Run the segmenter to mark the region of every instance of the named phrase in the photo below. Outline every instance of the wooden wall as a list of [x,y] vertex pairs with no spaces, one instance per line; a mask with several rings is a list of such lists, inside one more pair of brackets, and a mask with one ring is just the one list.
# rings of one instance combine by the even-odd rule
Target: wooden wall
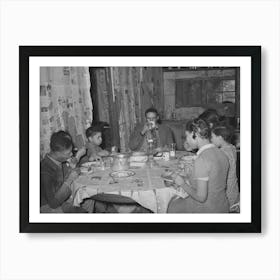
[[98,116],[100,121],[105,121],[109,123],[111,127],[111,140],[112,144],[120,147],[121,151],[126,151],[128,148],[128,144],[129,138],[136,124],[144,121],[145,110],[150,107],[155,107],[163,116],[164,108],[163,77],[162,68],[156,67],[107,67],[109,68],[97,69],[93,71],[96,81],[96,92],[97,98],[95,98],[96,105],[98,108]]
[[[217,110],[219,114],[226,115],[231,117],[235,115],[239,117],[239,97],[240,93],[239,82],[239,69],[238,68],[234,69],[211,70],[207,70],[179,71],[172,71],[164,72],[163,76],[164,92],[164,119],[171,119],[174,114],[177,120],[182,120],[195,118],[202,113],[205,109],[209,108],[213,108]],[[231,105],[227,104],[212,103],[206,104],[205,100],[206,92],[210,97],[213,90],[211,87],[213,84],[208,81],[224,78],[230,78],[228,77],[235,78],[236,76],[236,103]],[[190,100],[190,105],[183,107],[178,100],[176,105],[176,98],[175,94],[176,88],[176,81],[182,81],[180,80],[190,81],[194,86],[197,81],[201,82],[203,79],[204,83],[204,86],[202,86],[202,92],[199,94],[195,94],[195,90],[192,100]],[[195,106],[193,100],[197,99],[198,98],[197,104]],[[191,94],[193,90],[188,90],[188,93]],[[187,98],[186,94],[184,97]]]

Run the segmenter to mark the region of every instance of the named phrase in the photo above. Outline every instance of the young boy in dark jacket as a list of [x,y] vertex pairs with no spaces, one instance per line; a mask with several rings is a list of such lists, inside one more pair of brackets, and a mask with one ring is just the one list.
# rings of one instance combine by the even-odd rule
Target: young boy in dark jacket
[[[69,213],[82,213],[87,212],[82,208],[73,206],[70,198],[72,193],[70,186],[74,180],[79,176],[77,169],[71,168],[67,162],[72,156],[73,143],[70,135],[62,131],[54,133],[51,137],[50,146],[51,151],[44,158],[41,162],[40,169],[40,207],[41,212],[51,212],[58,213],[62,212]],[[83,154],[79,153],[78,158]]]

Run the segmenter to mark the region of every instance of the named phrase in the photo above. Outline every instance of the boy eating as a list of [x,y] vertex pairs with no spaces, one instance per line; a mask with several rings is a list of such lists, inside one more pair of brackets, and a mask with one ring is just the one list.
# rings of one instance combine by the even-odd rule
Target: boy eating
[[73,144],[70,135],[70,137],[61,131],[53,133],[50,140],[50,153],[45,156],[40,165],[40,212],[47,213],[51,212],[55,213],[59,213],[63,212],[68,213],[82,213],[87,212],[82,208],[73,206],[70,198],[72,193],[70,186],[72,183],[79,175],[77,170],[72,168],[66,163],[72,156],[72,152]]

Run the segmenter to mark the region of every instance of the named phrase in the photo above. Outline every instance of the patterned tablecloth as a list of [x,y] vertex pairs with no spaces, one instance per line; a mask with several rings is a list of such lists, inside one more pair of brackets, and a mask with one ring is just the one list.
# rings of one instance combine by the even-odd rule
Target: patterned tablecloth
[[100,193],[105,193],[116,194],[131,198],[144,207],[156,213],[166,213],[169,202],[175,196],[185,198],[189,195],[181,188],[167,187],[164,182],[161,176],[165,169],[175,169],[177,165],[178,160],[171,160],[169,161],[157,160],[158,166],[150,168],[146,166],[141,168],[134,168],[130,170],[135,171],[135,175],[130,177],[119,179],[113,179],[109,174],[113,171],[109,168],[104,170],[97,169],[96,168],[92,174],[82,175],[74,181],[72,186],[73,190],[73,200],[74,206],[80,205],[83,201],[85,199]]

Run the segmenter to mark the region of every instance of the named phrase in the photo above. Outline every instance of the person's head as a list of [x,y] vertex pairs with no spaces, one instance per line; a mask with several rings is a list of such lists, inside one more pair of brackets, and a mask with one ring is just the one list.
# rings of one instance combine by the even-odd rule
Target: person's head
[[149,123],[153,124],[153,127],[157,122],[158,124],[159,118],[159,116],[158,111],[154,108],[150,108],[145,111],[146,122],[147,121]]
[[211,134],[211,130],[209,125],[205,120],[198,118],[197,118],[192,121],[190,121],[186,124],[186,128],[185,132],[186,140],[184,146],[188,146],[192,149],[196,149],[201,147],[202,143],[205,143],[210,142]]
[[216,110],[214,109],[208,109],[205,111],[201,114],[200,114],[198,118],[205,120],[209,125],[211,129],[215,124],[217,124],[219,121],[220,117]]
[[211,142],[217,146],[217,147],[221,147],[223,144],[227,143],[231,143],[232,135],[232,130],[229,126],[219,125],[212,129]]
[[89,142],[99,146],[100,144],[101,146],[102,140],[102,134],[101,130],[99,126],[91,126],[93,127],[89,127],[86,131],[86,136]]
[[55,133],[58,135],[56,136],[69,138],[72,142],[72,138],[69,132],[61,130]]
[[64,162],[71,158],[73,145],[72,140],[70,134],[64,131],[59,131],[54,133],[53,133],[50,140],[50,146],[51,152],[55,159],[61,162]]

